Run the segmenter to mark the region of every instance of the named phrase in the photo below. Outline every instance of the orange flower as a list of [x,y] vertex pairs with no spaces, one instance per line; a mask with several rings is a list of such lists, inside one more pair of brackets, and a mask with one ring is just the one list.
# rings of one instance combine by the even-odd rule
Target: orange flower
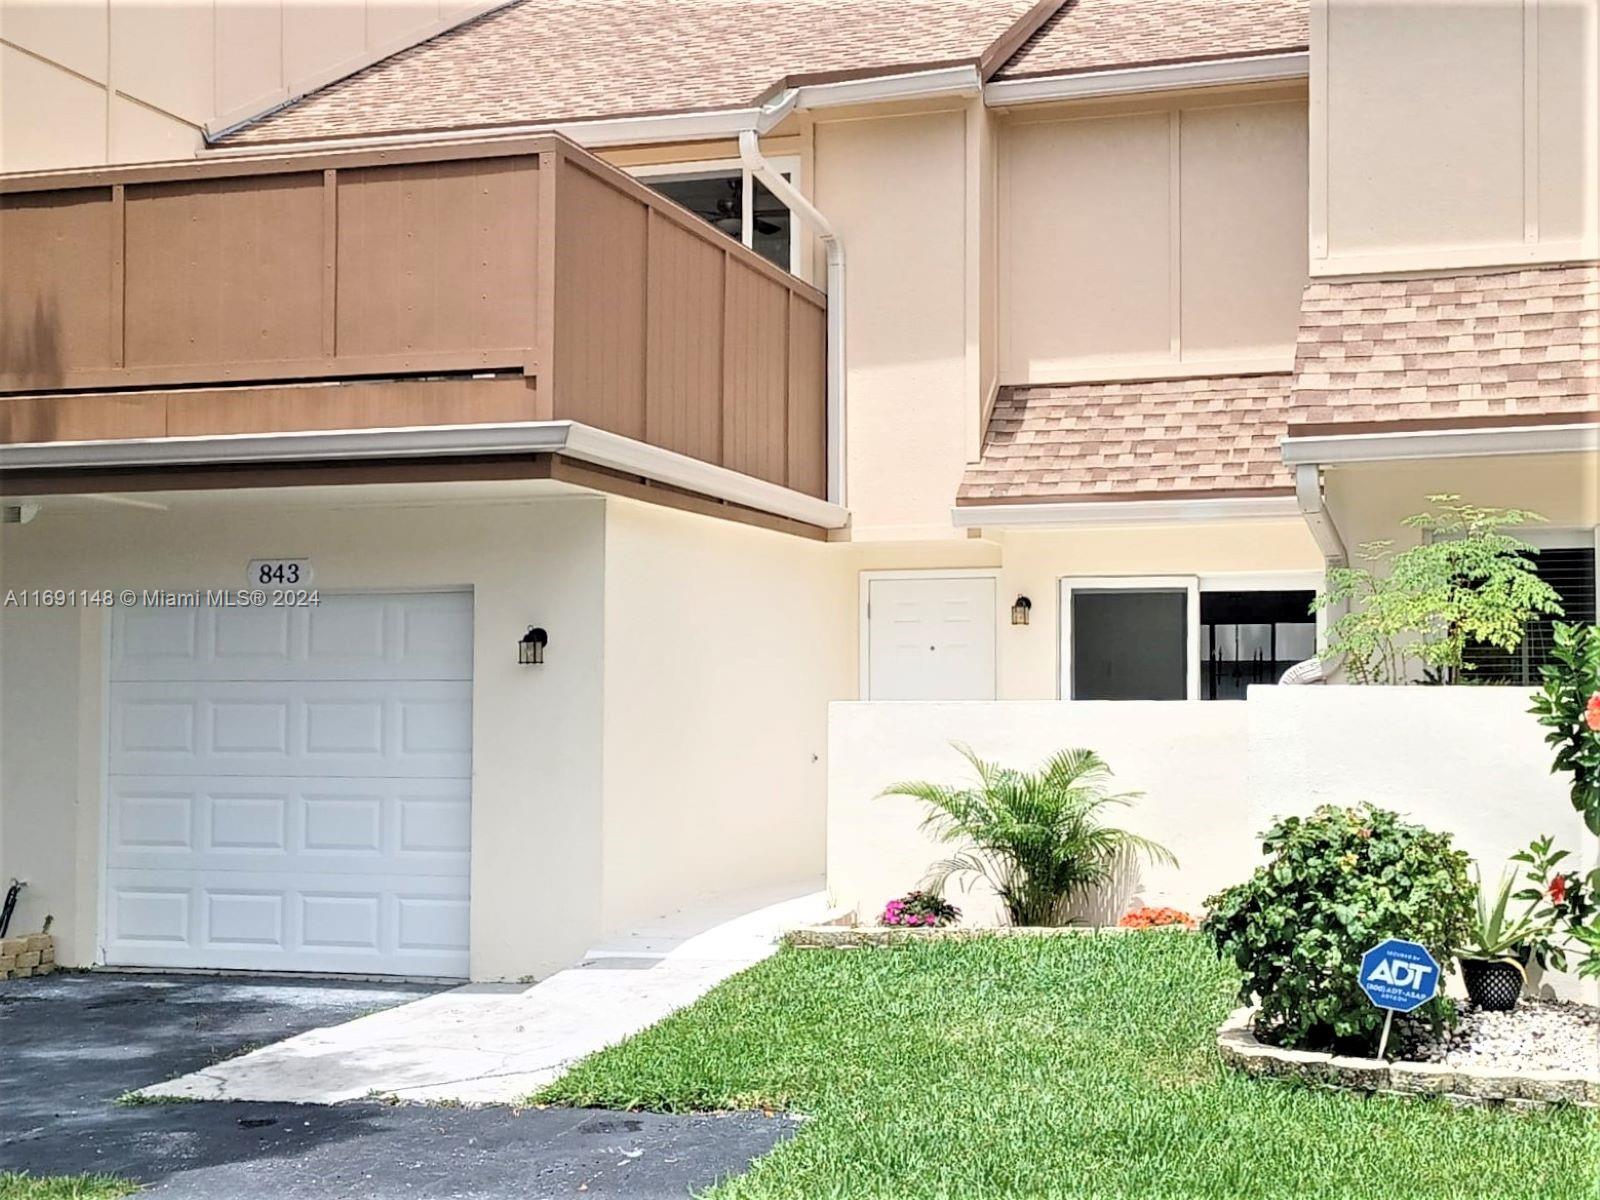
[[1175,908],[1146,906],[1131,910],[1120,919],[1118,925],[1123,928],[1138,929],[1180,925],[1192,929],[1197,923],[1194,917]]
[[1585,722],[1588,728],[1592,731],[1600,732],[1600,691],[1589,697],[1585,712]]

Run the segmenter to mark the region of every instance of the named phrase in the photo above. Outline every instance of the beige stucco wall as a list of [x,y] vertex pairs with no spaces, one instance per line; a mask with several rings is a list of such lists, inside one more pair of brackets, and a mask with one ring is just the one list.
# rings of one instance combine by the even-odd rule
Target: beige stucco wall
[[[470,587],[474,591],[473,781],[471,971],[475,978],[517,978],[567,965],[594,943],[600,916],[603,602],[605,501],[597,497],[549,498],[491,505],[364,506],[353,491],[313,504],[262,505],[219,512],[197,506],[145,512],[111,505],[72,513],[44,511],[30,524],[0,527],[0,590],[30,588],[241,588],[250,558],[286,552],[313,558],[319,589]],[[51,912],[64,964],[95,962],[102,848],[106,615],[103,610],[0,608],[0,838],[0,876],[30,879],[18,916],[19,928],[32,928]],[[533,622],[551,631],[547,664],[537,671],[517,665],[514,643]]]
[[966,115],[961,106],[946,111],[818,123],[815,129],[815,201],[839,229],[847,249],[848,493],[855,537],[955,537],[947,513],[975,438],[980,400],[968,381]]
[[827,703],[853,689],[854,654],[843,638],[851,596],[844,561],[824,543],[642,504],[613,500],[608,507],[606,543],[605,769],[603,836],[603,925],[610,934],[701,896],[761,886],[820,881],[823,868]]
[[1354,556],[1362,543],[1392,538],[1400,549],[1417,543],[1418,535],[1400,524],[1404,518],[1429,508],[1429,495],[1456,494],[1475,504],[1530,510],[1544,516],[1543,530],[1593,530],[1600,522],[1600,455],[1572,453],[1338,465],[1324,470],[1327,503],[1346,545]]
[[[1261,860],[1257,834],[1276,818],[1327,803],[1347,805],[1369,801],[1456,836],[1458,845],[1480,860],[1491,880],[1509,855],[1547,832],[1585,868],[1597,863],[1597,846],[1570,805],[1565,781],[1549,774],[1549,754],[1520,690],[1493,688],[1253,688],[1247,702],[839,704],[831,710],[828,878],[831,897],[871,922],[888,899],[918,885],[930,865],[950,852],[916,828],[925,809],[912,799],[875,797],[892,782],[908,779],[966,782],[970,773],[949,742],[967,742],[982,756],[1016,766],[1034,766],[1067,745],[1093,747],[1110,763],[1118,787],[1145,793],[1133,807],[1115,812],[1115,823],[1161,841],[1178,857],[1178,867],[1152,866],[1125,877],[1084,916],[1111,921],[1133,904],[1168,904],[1195,912],[1213,892],[1245,878]],[[999,913],[991,891],[949,892],[970,923],[991,923]],[[1564,996],[1600,998],[1598,985],[1563,977],[1548,981]]]
[[[904,546],[861,545],[846,547],[856,585],[850,620],[851,643],[859,647],[861,635],[860,576],[869,572],[961,569],[991,571],[997,579],[996,606],[998,697],[1004,700],[1048,700],[1059,695],[1059,581],[1066,576],[1195,575],[1221,584],[1226,576],[1281,577],[1284,588],[1309,587],[1321,574],[1324,561],[1301,518],[1290,517],[1228,522],[1175,522],[1058,529],[996,531],[990,537],[940,545]],[[1012,626],[1009,609],[1018,595],[1027,595],[1033,604],[1029,626]]]
[[1000,141],[1000,354],[1002,383],[1057,382],[1289,368],[1306,271],[1306,106],[1302,87],[1278,87],[1240,92],[1212,92],[1019,109],[1005,121]]
[[496,5],[497,0],[37,0],[0,0],[0,172],[187,157],[201,149],[203,125],[224,126],[252,116]]
[[1600,4],[1595,0],[1312,0],[1311,131],[1311,261],[1313,273],[1375,272],[1594,258],[1600,251],[1600,95],[1596,85],[1600,51]]

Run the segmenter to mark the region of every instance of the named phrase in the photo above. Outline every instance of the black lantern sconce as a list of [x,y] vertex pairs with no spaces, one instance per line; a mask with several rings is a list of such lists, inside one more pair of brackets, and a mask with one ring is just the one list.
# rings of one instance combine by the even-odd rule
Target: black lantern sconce
[[544,661],[544,650],[548,642],[547,632],[543,628],[530,626],[518,643],[518,660],[520,665],[542,665]]
[[1030,624],[1030,618],[1032,602],[1026,595],[1019,595],[1011,608],[1011,623],[1015,626],[1026,626]]

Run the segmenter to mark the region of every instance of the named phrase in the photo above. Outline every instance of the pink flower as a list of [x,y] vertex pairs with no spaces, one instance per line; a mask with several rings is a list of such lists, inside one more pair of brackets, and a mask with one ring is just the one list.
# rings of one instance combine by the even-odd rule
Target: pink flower
[[1600,732],[1600,691],[1589,697],[1585,712],[1585,723],[1591,731]]

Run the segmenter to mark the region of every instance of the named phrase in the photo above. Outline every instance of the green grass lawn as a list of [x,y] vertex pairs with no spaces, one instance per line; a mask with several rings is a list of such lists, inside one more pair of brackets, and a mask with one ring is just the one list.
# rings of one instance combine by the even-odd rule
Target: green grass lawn
[[89,1175],[66,1177],[44,1177],[0,1171],[0,1200],[115,1200],[136,1191],[136,1185],[108,1176]]
[[535,1098],[537,1102],[668,1111],[768,1108],[793,1110],[809,1118],[797,1136],[713,1193],[718,1199],[868,1197],[1320,1198],[1406,1200],[1596,1196],[1600,1125],[1592,1114],[1569,1110],[1530,1114],[1454,1109],[1441,1102],[1370,1099],[1248,1079],[1223,1069],[1214,1051],[1215,1028],[1232,1004],[1233,979],[1197,935],[1146,935],[924,943],[887,950],[788,950],[740,975],[654,1028],[591,1058]]

